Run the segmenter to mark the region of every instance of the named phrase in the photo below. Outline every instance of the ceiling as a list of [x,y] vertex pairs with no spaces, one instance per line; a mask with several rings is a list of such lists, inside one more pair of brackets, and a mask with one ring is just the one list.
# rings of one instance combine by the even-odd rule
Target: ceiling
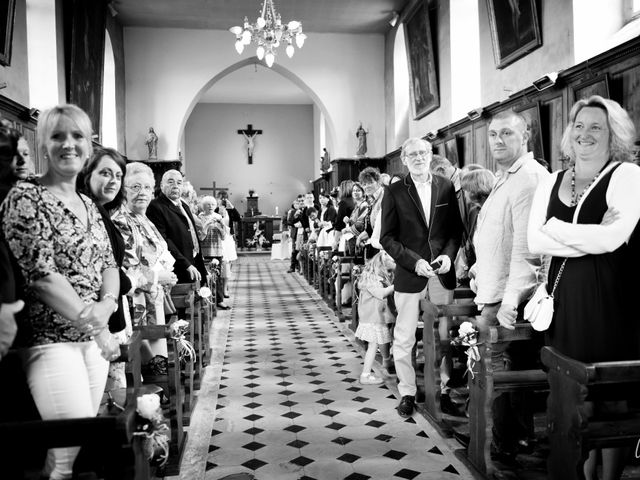
[[[112,0],[111,3],[118,13],[118,19],[125,26],[164,27],[174,28],[226,30],[235,25],[240,25],[246,15],[253,22],[260,13],[262,6],[262,0]],[[275,8],[285,22],[295,19],[301,21],[305,32],[340,33],[384,33],[390,28],[389,21],[393,15],[393,11],[401,11],[410,0],[274,0]]]

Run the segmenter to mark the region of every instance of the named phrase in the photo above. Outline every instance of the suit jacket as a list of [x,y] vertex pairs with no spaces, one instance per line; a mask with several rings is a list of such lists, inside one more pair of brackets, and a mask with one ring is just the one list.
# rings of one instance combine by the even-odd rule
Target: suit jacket
[[410,174],[407,174],[403,181],[397,182],[389,186],[382,199],[381,235],[380,242],[385,250],[396,262],[394,283],[395,291],[407,293],[417,293],[425,288],[428,279],[415,274],[415,266],[418,260],[423,259],[430,262],[443,253],[450,257],[452,265],[450,271],[443,275],[438,275],[443,286],[449,290],[456,287],[456,278],[453,262],[461,242],[462,225],[455,191],[451,181],[432,174],[430,220],[427,224],[418,193]]
[[[153,222],[167,243],[170,252],[176,261],[174,267],[179,283],[191,283],[192,281],[187,271],[188,266],[195,265],[204,280],[208,275],[201,254],[193,255],[194,247],[189,224],[179,208],[169,199],[162,192],[156,199],[152,200],[146,212],[147,218]],[[183,207],[195,228],[195,221],[188,205],[181,200]],[[198,250],[201,251],[200,243],[198,239]]]

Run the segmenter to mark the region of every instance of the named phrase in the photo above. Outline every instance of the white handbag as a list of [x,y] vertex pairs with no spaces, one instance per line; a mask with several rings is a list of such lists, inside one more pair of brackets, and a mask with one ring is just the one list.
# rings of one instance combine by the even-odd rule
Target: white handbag
[[552,321],[554,312],[554,294],[565,267],[567,259],[565,259],[560,268],[552,289],[551,293],[548,293],[546,283],[540,284],[532,297],[527,303],[524,310],[524,319],[530,322],[535,331],[544,331],[548,329]]

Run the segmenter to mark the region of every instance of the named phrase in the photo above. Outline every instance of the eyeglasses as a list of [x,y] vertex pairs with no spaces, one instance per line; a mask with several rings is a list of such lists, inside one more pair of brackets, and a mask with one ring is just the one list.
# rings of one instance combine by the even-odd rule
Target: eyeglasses
[[414,159],[420,157],[425,157],[431,154],[433,152],[429,151],[414,151],[416,152],[412,152],[405,154],[406,157]]
[[127,188],[131,190],[131,191],[135,193],[139,193],[141,190],[147,192],[151,192],[153,191],[153,187],[149,185],[144,185],[137,184],[133,185],[127,185]]

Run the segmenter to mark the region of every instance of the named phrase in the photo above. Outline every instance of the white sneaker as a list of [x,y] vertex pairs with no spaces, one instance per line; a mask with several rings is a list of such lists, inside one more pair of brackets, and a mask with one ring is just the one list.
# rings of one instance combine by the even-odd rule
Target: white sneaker
[[372,373],[370,373],[365,375],[365,374],[361,375],[359,380],[360,384],[367,385],[378,385],[383,383],[383,379],[376,376]]

